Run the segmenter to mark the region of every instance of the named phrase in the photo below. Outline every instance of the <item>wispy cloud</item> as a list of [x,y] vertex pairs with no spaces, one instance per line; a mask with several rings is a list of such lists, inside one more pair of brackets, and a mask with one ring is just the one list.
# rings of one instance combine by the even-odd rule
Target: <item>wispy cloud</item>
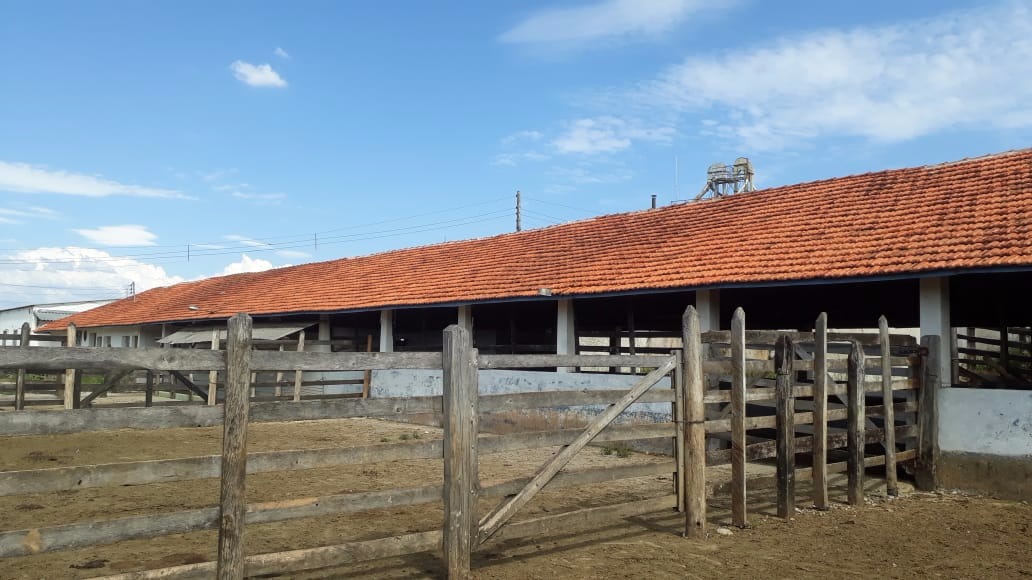
[[274,55],[280,58],[285,59],[291,59],[291,55],[287,51],[280,47],[276,47],[274,51]]
[[608,116],[578,119],[567,124],[566,130],[551,141],[551,145],[561,154],[581,154],[588,155],[617,152],[629,148],[634,141],[668,142],[675,136],[675,130],[670,127],[647,127],[635,122]]
[[103,197],[117,195],[144,197],[192,199],[188,196],[175,190],[126,184],[97,176],[58,170],[52,170],[41,166],[24,163],[0,161],[0,191],[35,194],[59,194],[92,197]]
[[607,0],[585,5],[566,8],[550,8],[536,12],[499,36],[499,41],[506,43],[527,44],[563,43],[574,44],[603,39],[649,36],[665,32],[694,14],[706,9],[717,7],[725,8],[734,2],[711,2],[700,0]]
[[258,248],[270,248],[269,244],[246,236],[234,234],[223,235],[223,239],[242,245]]
[[239,170],[236,168],[220,168],[205,172],[199,172],[201,177],[204,181],[211,182],[218,181],[224,178],[237,174]]
[[492,160],[492,165],[509,166],[515,166],[523,162],[546,161],[550,156],[540,150],[540,142],[545,136],[542,132],[535,130],[524,130],[507,135],[500,140],[500,145],[504,151],[496,155]]
[[236,60],[229,66],[233,72],[236,79],[248,85],[256,87],[262,87],[285,88],[288,84],[270,65],[266,63],[256,65],[240,60]]
[[777,150],[801,141],[824,137],[856,137],[888,142],[901,141],[957,127],[1004,129],[1032,127],[1032,11],[1027,2],[1006,2],[984,9],[948,13],[938,17],[885,26],[825,31],[783,38],[769,44],[714,56],[693,56],[632,92],[638,102],[667,111],[707,116],[700,133],[720,136],[755,150]]
[[28,206],[20,208],[0,208],[0,223],[15,224],[19,224],[31,221],[43,219],[50,220],[55,219],[59,216],[58,212],[51,209],[37,206]]
[[287,197],[287,195],[282,193],[268,193],[264,194],[252,193],[237,191],[233,191],[231,194],[232,197],[240,199],[253,200],[269,202],[276,202],[281,201]]
[[145,225],[118,225],[116,226],[102,226],[95,229],[74,229],[73,231],[95,244],[105,246],[148,246],[155,245],[156,235],[149,231]]

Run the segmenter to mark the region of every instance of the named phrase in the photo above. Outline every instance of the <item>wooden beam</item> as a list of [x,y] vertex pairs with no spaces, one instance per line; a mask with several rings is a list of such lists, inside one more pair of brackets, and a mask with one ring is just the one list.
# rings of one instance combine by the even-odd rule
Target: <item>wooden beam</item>
[[443,370],[444,470],[444,528],[443,547],[448,579],[471,579],[471,553],[477,544],[476,505],[478,494],[477,434],[478,426],[478,375],[476,357],[469,330],[457,325],[450,325],[444,330],[442,364]]
[[894,406],[893,407],[894,396],[892,386],[892,367],[888,320],[884,315],[879,318],[879,330],[881,338],[881,362],[882,366],[881,379],[883,401],[884,439],[887,496],[899,496],[896,463],[895,421]]
[[217,576],[218,580],[241,580],[244,576],[244,516],[246,509],[245,486],[247,455],[246,451],[252,347],[252,318],[245,314],[238,314],[229,319],[226,358],[226,389],[224,407],[224,420],[220,496]]
[[864,357],[862,348],[858,342],[853,342],[848,361],[847,429],[848,491],[848,500],[851,505],[862,505],[864,500],[864,478],[865,418],[866,414],[864,388],[865,381],[864,366]]
[[[65,367],[65,376],[63,400],[65,409],[68,410],[75,408],[75,384],[76,372],[74,368],[70,367]],[[77,332],[74,324],[69,323],[66,334],[67,338],[66,344],[69,349],[75,347]]]
[[940,356],[940,337],[935,335],[922,336],[921,343],[929,349],[921,364],[921,387],[919,391],[918,430],[918,459],[915,474],[915,487],[925,491],[931,491],[938,488],[938,478],[937,471],[939,456],[938,429],[937,421],[941,383],[940,372],[941,365]]
[[[15,410],[23,410],[25,406],[25,391],[26,369],[21,368],[17,370],[15,401]],[[29,346],[30,328],[28,322],[24,322],[21,327],[21,331],[19,345],[20,348],[26,348]]]
[[731,484],[732,524],[742,528],[747,527],[746,502],[746,464],[744,451],[746,446],[746,400],[747,380],[745,366],[746,355],[745,350],[745,314],[743,308],[737,308],[734,312],[731,324],[731,345],[732,381],[730,394],[731,432]]
[[819,510],[828,510],[830,506],[828,494],[827,471],[828,427],[827,411],[829,378],[827,370],[827,314],[822,312],[818,317],[815,323],[814,366],[814,376],[813,397],[814,401],[813,422],[813,465],[812,478],[814,494],[814,507]]
[[795,503],[795,400],[792,395],[793,365],[795,350],[791,338],[787,335],[781,335],[775,344],[776,389],[776,433],[777,449],[776,468],[777,490],[777,516],[787,519],[794,513]]
[[[213,369],[209,371],[208,381],[207,404],[211,406],[215,405],[217,401],[218,370]],[[212,329],[211,346],[211,350],[216,352],[220,351],[220,332],[217,327]]]
[[682,426],[685,435],[686,461],[679,469],[685,473],[685,525],[684,536],[692,538],[704,538],[706,523],[706,483],[705,471],[706,449],[706,428],[705,421],[703,355],[699,316],[694,307],[689,306],[682,317],[683,364],[685,371],[685,379],[683,384],[685,405],[685,419]]

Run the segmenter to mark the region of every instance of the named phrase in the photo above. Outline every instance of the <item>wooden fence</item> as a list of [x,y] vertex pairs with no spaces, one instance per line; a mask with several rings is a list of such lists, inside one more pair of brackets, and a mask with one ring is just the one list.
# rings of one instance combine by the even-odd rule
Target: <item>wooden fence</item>
[[[934,485],[934,390],[917,387],[937,382],[932,352],[897,337],[898,349],[912,356],[892,356],[886,324],[880,335],[841,337],[828,334],[823,315],[813,333],[748,332],[738,312],[731,332],[701,333],[694,307],[684,313],[683,350],[664,355],[479,355],[471,345],[469,333],[456,325],[445,330],[443,353],[336,353],[253,351],[247,315],[231,318],[227,351],[163,349],[0,348],[0,369],[143,369],[172,372],[211,368],[226,373],[227,394],[224,405],[0,412],[0,436],[63,434],[115,429],[150,429],[224,425],[223,449],[220,455],[0,473],[0,496],[220,477],[220,505],[206,508],[0,533],[0,558],[218,528],[218,561],[129,574],[121,578],[227,578],[292,572],[428,551],[441,551],[450,577],[469,578],[471,554],[486,542],[538,535],[661,510],[682,510],[686,537],[706,536],[706,464],[732,463],[735,524],[746,525],[746,463],[772,457],[777,461],[778,513],[787,517],[795,506],[794,480],[808,473],[795,467],[795,454],[814,449],[815,505],[827,507],[826,473],[844,468],[849,474],[849,502],[861,501],[864,467],[916,460],[921,485]],[[246,525],[322,515],[350,513],[443,501],[445,518],[440,529],[323,547],[245,556],[241,544]],[[403,459],[443,459],[443,481],[415,487],[244,505],[246,474],[390,461]],[[439,369],[444,373],[442,396],[256,403],[247,400],[253,372],[286,370],[334,371],[377,369]],[[244,444],[249,423],[365,417],[397,418],[416,413],[436,413],[442,417],[444,439],[354,447],[247,453]],[[477,370],[582,366],[652,368],[627,391],[561,391],[479,395]],[[590,508],[514,522],[512,517],[547,485],[553,488],[662,474],[675,474],[672,492],[644,500]],[[479,415],[496,410],[602,405],[605,409],[584,428],[490,436],[478,433]],[[676,447],[672,460],[645,465],[563,470],[589,442],[673,438]],[[563,447],[529,478],[481,486],[477,458],[484,454],[552,446]],[[671,422],[649,424],[614,424],[614,420],[634,402],[669,403],[673,409]],[[731,450],[706,450],[707,435],[731,433]],[[826,450],[844,446],[848,462],[827,464]],[[748,415],[746,410],[763,411],[758,402],[775,401],[774,416]],[[730,408],[728,418],[707,418],[707,405]],[[774,441],[751,440],[749,433],[774,428]],[[477,514],[480,498],[502,498],[493,509]],[[802,360],[794,347],[810,343],[814,359]],[[882,349],[873,366],[864,358],[864,347]],[[848,358],[832,360],[827,353],[848,344]],[[844,408],[826,409],[829,398],[846,397]],[[867,394],[884,396],[881,406],[865,405]],[[748,352],[771,352],[774,358],[747,358]],[[864,454],[877,443],[885,445],[882,455]],[[813,425],[812,434],[797,436],[802,425]],[[917,403],[904,395],[915,391],[922,395]],[[730,389],[720,388],[720,377],[729,378]],[[849,424],[842,434],[835,426],[844,420]],[[812,409],[801,410],[803,400],[813,401]],[[877,384],[863,378],[880,372]],[[656,387],[668,376],[671,388]]]
[[995,328],[980,328],[970,327],[954,329],[952,342],[953,362],[953,382],[966,386],[1019,389],[1032,389],[1032,328],[1002,326]]

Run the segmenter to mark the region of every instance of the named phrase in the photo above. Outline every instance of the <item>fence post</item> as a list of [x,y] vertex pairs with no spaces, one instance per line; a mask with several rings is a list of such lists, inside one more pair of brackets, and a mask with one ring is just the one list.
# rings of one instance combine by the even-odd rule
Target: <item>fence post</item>
[[886,485],[886,493],[890,496],[898,496],[898,489],[896,459],[895,421],[894,398],[892,383],[892,367],[889,328],[886,317],[884,315],[879,318],[879,327],[881,347],[881,379],[882,383],[884,434]]
[[940,336],[930,335],[922,337],[921,345],[927,353],[922,361],[921,385],[919,391],[918,416],[918,455],[916,463],[915,478],[916,487],[921,490],[930,491],[938,487],[937,467],[939,451],[937,418],[938,414],[938,402],[940,386]]
[[745,457],[746,439],[745,419],[746,415],[746,406],[745,333],[745,314],[743,308],[737,308],[734,312],[731,324],[731,380],[730,405],[731,431],[731,484],[732,524],[743,528],[747,526],[746,498],[747,494],[746,479],[746,461]]
[[226,356],[226,384],[224,404],[224,427],[221,474],[220,507],[217,576],[218,580],[235,580],[244,578],[244,560],[243,541],[245,508],[246,442],[249,407],[249,385],[251,374],[252,318],[241,312],[229,319]]
[[[218,370],[210,370],[208,380],[208,390],[207,405],[215,405],[217,401]],[[211,345],[211,350],[218,351],[220,350],[220,332],[217,327],[212,330]]]
[[674,492],[677,497],[677,511],[683,513],[685,509],[684,482],[684,472],[682,468],[685,464],[685,431],[682,427],[685,419],[685,405],[683,384],[685,380],[683,364],[683,358],[680,352],[675,350],[670,353],[676,360],[676,365],[672,377],[672,387],[674,391],[674,401],[672,408],[675,427],[675,435],[674,439],[676,468],[674,475]]
[[814,507],[819,510],[829,510],[827,475],[827,445],[828,425],[827,421],[828,379],[827,354],[827,314],[822,312],[818,317],[815,323],[814,365],[813,458],[812,482],[814,493]]
[[154,385],[154,372],[151,370],[146,370],[145,397],[145,407],[150,407],[153,405]]
[[445,515],[443,545],[448,579],[472,579],[470,567],[472,551],[477,544],[479,531],[476,514],[476,504],[478,497],[477,433],[478,429],[478,383],[476,353],[472,348],[470,333],[459,325],[450,325],[444,330],[443,345],[443,389],[444,457],[444,511]]
[[774,348],[776,376],[775,390],[776,406],[776,444],[777,516],[788,519],[795,510],[795,400],[793,391],[794,377],[793,371],[794,345],[790,337],[783,334],[777,340]]
[[847,452],[848,500],[851,505],[862,505],[864,498],[864,455],[866,434],[865,429],[866,408],[865,403],[865,381],[864,356],[862,346],[854,339],[849,342],[851,346],[847,366]]
[[698,311],[692,306],[688,306],[683,316],[683,352],[684,382],[685,420],[683,424],[686,451],[685,462],[680,468],[684,474],[685,512],[685,537],[694,538],[705,538],[706,510],[705,448],[706,444],[704,394],[701,333]]
[[[301,392],[303,381],[303,371],[296,368],[294,376],[294,381],[293,401],[298,402],[301,400]],[[304,352],[305,335],[305,331],[303,328],[299,333],[297,349],[297,352]]]
[[[15,410],[23,410],[25,405],[25,391],[26,369],[20,369],[17,371],[15,401]],[[27,348],[30,341],[30,325],[26,322],[21,325],[21,332],[19,346],[22,348]]]
[[[63,400],[65,409],[73,409],[75,398],[75,379],[76,373],[75,369],[67,369],[65,373]],[[67,334],[66,347],[70,348],[76,346],[76,340],[77,332],[74,324],[69,323],[67,329]]]

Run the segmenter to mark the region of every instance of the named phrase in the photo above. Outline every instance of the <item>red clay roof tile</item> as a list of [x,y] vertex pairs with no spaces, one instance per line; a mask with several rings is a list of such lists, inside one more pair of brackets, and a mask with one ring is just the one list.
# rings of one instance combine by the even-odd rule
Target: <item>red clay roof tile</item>
[[540,229],[266,271],[225,276],[156,289],[49,324],[46,329],[64,328],[68,322],[85,327],[221,318],[243,311],[255,315],[342,311],[536,297],[540,288],[550,288],[554,297],[734,284],[882,276],[932,271],[1032,265],[1032,148],[956,162],[858,175],[737,194],[730,197],[607,216]]

